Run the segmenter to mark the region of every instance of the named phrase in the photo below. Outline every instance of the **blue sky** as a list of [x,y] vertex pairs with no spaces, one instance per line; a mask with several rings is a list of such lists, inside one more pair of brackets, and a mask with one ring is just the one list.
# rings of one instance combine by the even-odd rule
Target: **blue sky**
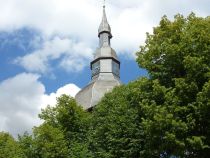
[[[8,131],[15,135],[30,129],[41,122],[37,116],[41,108],[45,108],[47,104],[51,105],[55,104],[56,98],[63,93],[73,96],[83,87],[90,82],[90,71],[89,64],[93,57],[93,53],[98,46],[97,30],[101,21],[103,1],[93,0],[9,0],[0,0],[0,8],[1,12],[0,17],[0,130]],[[209,6],[210,0],[187,0],[183,1],[171,0],[117,0],[113,1],[107,0],[106,10],[108,19],[112,29],[113,38],[111,42],[113,47],[116,51],[121,62],[121,80],[125,84],[139,77],[148,75],[146,71],[139,68],[135,60],[135,52],[139,51],[139,46],[144,44],[146,36],[146,31],[152,33],[153,27],[157,26],[162,16],[167,15],[171,20],[175,14],[180,13],[186,16],[193,12],[198,16],[206,17],[210,14]]]

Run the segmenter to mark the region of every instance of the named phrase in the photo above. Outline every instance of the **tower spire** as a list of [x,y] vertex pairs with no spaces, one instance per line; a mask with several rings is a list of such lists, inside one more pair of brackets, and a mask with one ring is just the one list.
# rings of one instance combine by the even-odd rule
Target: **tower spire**
[[92,74],[91,81],[88,85],[78,92],[75,98],[78,104],[82,105],[86,110],[91,111],[94,106],[99,102],[104,95],[106,93],[113,89],[114,87],[119,85],[121,84],[120,77],[120,62],[118,59],[116,52],[111,48],[110,39],[112,38],[111,29],[109,24],[107,20],[105,8],[105,0],[103,0],[104,4],[103,5],[103,13],[102,20],[100,26],[98,30],[99,44],[99,46],[94,54],[94,58],[90,65],[91,70]]
[[100,37],[100,34],[104,33],[108,33],[110,38],[112,37],[111,30],[111,28],[108,22],[105,9],[105,0],[104,0],[103,9],[103,14],[101,23],[98,30],[98,37]]
[[105,0],[103,2],[103,8],[105,8],[106,2]]

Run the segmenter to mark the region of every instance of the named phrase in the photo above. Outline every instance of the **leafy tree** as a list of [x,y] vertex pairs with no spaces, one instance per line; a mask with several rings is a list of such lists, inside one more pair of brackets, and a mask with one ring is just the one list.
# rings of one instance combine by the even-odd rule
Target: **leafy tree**
[[49,106],[44,110],[41,111],[43,112],[39,115],[41,119],[43,119],[46,123],[51,125],[54,127],[60,128],[64,131],[65,135],[65,136],[69,141],[69,142],[73,140],[82,141],[86,138],[87,130],[89,128],[89,124],[90,114],[82,109],[83,108],[79,106],[74,99],[66,95],[63,95],[57,99],[57,103],[55,107],[51,107]]
[[160,155],[178,155],[183,154],[184,146],[185,141],[183,137],[185,136],[187,127],[186,123],[181,120],[180,118],[173,116],[164,104],[166,99],[165,98],[170,89],[160,85],[157,80],[151,80],[146,78],[142,78],[125,86],[118,87],[104,97],[100,103],[94,108],[92,124],[93,122],[92,141],[92,148],[96,157],[160,157]]
[[137,55],[137,61],[141,67],[146,68],[151,78],[143,78],[131,83],[126,86],[122,86],[114,89],[112,93],[107,94],[95,108],[93,113],[92,128],[91,136],[92,140],[91,146],[96,157],[143,157],[147,158],[156,157],[208,157],[210,153],[210,137],[209,133],[210,125],[208,111],[209,113],[210,92],[209,94],[210,60],[210,17],[202,18],[196,17],[193,13],[186,18],[180,15],[176,15],[174,21],[169,21],[165,15],[160,22],[160,25],[154,28],[153,34],[147,34],[147,39],[145,45],[140,47],[141,48]]
[[[154,28],[153,34],[147,34],[146,44],[140,47],[141,49],[137,54],[138,56],[137,61],[141,67],[145,68],[148,70],[151,80],[158,80],[160,84],[168,89],[164,97],[164,102],[161,106],[161,111],[153,114],[154,119],[146,122],[149,127],[151,135],[156,136],[151,130],[158,129],[157,124],[161,133],[167,132],[172,130],[172,133],[167,133],[160,138],[163,140],[173,140],[162,152],[163,156],[173,155],[174,154],[183,157],[208,157],[210,151],[209,148],[209,129],[210,125],[209,118],[207,114],[209,100],[210,96],[207,89],[210,77],[210,17],[202,18],[197,17],[192,13],[186,18],[180,15],[176,15],[174,21],[168,20],[166,16],[163,17],[158,27]],[[169,117],[171,122],[170,124],[164,123]],[[182,126],[178,128],[175,128],[177,124]],[[171,144],[175,144],[173,151],[173,145],[170,149]],[[184,129],[181,131],[176,129]],[[158,146],[161,147],[161,142]],[[161,123],[163,119],[163,125]]]
[[87,142],[88,129],[90,128],[89,123],[90,114],[82,109],[81,107],[77,105],[76,101],[72,98],[66,95],[63,95],[57,99],[57,103],[55,107],[51,107],[49,106],[39,115],[44,121],[43,125],[34,129],[34,140],[37,147],[38,151],[42,150],[40,155],[47,155],[44,157],[77,157],[77,158],[86,156],[87,157],[91,157],[91,153],[89,153]]
[[139,153],[138,151],[141,147],[144,141],[142,136],[143,132],[141,126],[139,126],[139,122],[140,118],[138,115],[138,107],[131,105],[126,98],[131,93],[130,89],[126,86],[120,86],[122,87],[115,88],[112,93],[107,94],[102,100],[95,108],[93,113],[92,126],[93,130],[91,132],[91,148],[93,151],[95,157],[105,158],[120,157],[139,157]]
[[0,158],[24,158],[24,156],[23,152],[18,144],[12,136],[7,133],[1,132],[0,133]]
[[46,124],[45,123],[40,126],[34,129],[34,143],[35,155],[36,157],[45,158],[50,158],[48,157],[57,158],[67,158],[69,157],[69,153],[68,149],[67,142],[65,139],[63,132],[59,129],[51,126],[52,125]]
[[23,135],[19,135],[18,138],[18,142],[20,147],[23,151],[24,154],[26,158],[31,158],[31,157],[35,158],[37,157],[35,151],[33,139],[32,135],[28,134],[30,133],[25,132]]
[[76,102],[73,98],[66,95],[57,98],[57,104],[54,106],[47,106],[47,108],[43,110],[39,116],[44,122],[38,127],[34,127],[32,135],[26,133],[18,138],[18,142],[23,151],[25,157],[29,158],[33,157],[34,158],[77,158],[85,158],[83,157],[91,158],[92,154],[89,149],[88,140],[88,130],[90,127],[90,114],[82,109]]
[[138,56],[137,61],[140,67],[147,69],[150,75],[151,79],[158,79],[163,84],[167,86],[174,86],[174,78],[185,78],[187,82],[195,82],[199,89],[202,89],[203,84],[208,81],[210,76],[209,72],[210,68],[210,35],[210,17],[203,18],[197,17],[192,13],[186,18],[179,14],[175,16],[175,21],[170,21],[165,15],[160,22],[160,25],[154,28],[153,34],[147,34],[147,38],[144,46],[139,47],[141,48],[137,54]]

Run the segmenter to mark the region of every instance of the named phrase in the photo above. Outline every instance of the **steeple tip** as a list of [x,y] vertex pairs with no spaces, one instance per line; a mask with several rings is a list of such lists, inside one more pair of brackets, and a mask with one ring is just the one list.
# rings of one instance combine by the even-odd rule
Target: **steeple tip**
[[106,8],[105,4],[105,0],[104,2],[103,9],[103,14],[101,23],[98,30],[98,37],[101,33],[106,32],[110,34],[110,37],[112,37],[111,32],[111,28],[108,22],[106,15],[105,6]]
[[106,0],[104,0],[103,6],[104,10],[106,5],[105,1]]

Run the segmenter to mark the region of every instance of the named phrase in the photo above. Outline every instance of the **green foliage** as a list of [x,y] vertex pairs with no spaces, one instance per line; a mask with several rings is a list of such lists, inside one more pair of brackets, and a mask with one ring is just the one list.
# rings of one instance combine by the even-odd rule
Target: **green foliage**
[[54,127],[62,129],[64,133],[65,137],[69,142],[74,141],[83,142],[86,137],[87,131],[89,127],[89,121],[90,115],[89,113],[84,111],[80,106],[78,106],[75,100],[68,96],[64,95],[57,99],[57,103],[55,107],[52,107],[48,106],[44,111],[43,109],[41,115],[40,113],[40,118],[46,121],[44,122]]
[[[65,158],[70,157],[81,157],[81,158],[85,155],[90,155],[86,144],[87,142],[87,138],[88,128],[90,128],[89,123],[90,114],[84,111],[81,107],[77,105],[75,100],[69,96],[63,95],[57,99],[57,103],[55,107],[48,106],[45,110],[42,110],[40,117],[45,121],[44,124],[39,127],[34,129],[35,144],[36,144],[38,151],[41,155],[45,155],[45,157],[61,157]],[[41,149],[41,154],[40,152]]]
[[[167,156],[184,154],[185,145],[185,141],[184,137],[187,130],[187,125],[177,116],[173,112],[175,107],[164,106],[167,94],[171,93],[171,89],[161,86],[157,80],[151,80],[144,78],[131,83],[126,86],[122,86],[114,89],[111,93],[107,94],[97,106],[94,110],[92,124],[93,122],[92,141],[92,145],[96,157],[158,157],[165,154]],[[177,107],[177,111],[182,110]]]
[[159,26],[154,28],[153,34],[147,34],[147,39],[145,45],[140,47],[141,49],[137,54],[138,56],[137,61],[139,64],[139,66],[147,69],[152,79],[159,79],[161,83],[167,86],[174,86],[173,78],[186,78],[186,81],[191,82],[196,82],[196,83],[200,89],[204,83],[209,80],[210,60],[210,21],[210,17],[202,18],[197,17],[192,13],[186,18],[179,14],[175,16],[175,21],[169,21],[165,15],[160,22]]
[[31,158],[31,157],[35,158],[37,157],[34,150],[35,150],[32,136],[30,135],[26,132],[21,136],[19,134],[18,138],[18,142],[20,147],[23,151],[24,154],[26,158]]
[[88,137],[87,137],[90,126],[90,114],[82,109],[81,107],[77,105],[75,100],[67,95],[64,95],[58,98],[57,97],[57,102],[56,106],[49,106],[45,109],[41,111],[43,112],[38,116],[44,120],[43,124],[38,127],[34,127],[32,136],[26,133],[22,136],[19,136],[19,144],[27,158],[75,158],[85,158],[83,157],[91,158],[92,156],[91,152],[88,147]]
[[210,95],[209,91],[210,63],[210,18],[199,18],[192,14],[185,18],[180,15],[176,15],[174,21],[168,20],[166,16],[163,17],[158,27],[154,28],[154,34],[147,34],[146,44],[140,47],[137,60],[140,66],[147,69],[150,76],[150,79],[143,78],[127,85],[115,88],[112,93],[107,94],[97,106],[94,110],[92,124],[93,128],[91,134],[93,151],[96,157],[154,157],[208,157],[210,150],[210,131],[209,104]]
[[69,150],[71,150],[70,155],[71,158],[93,158],[93,155],[90,149],[89,148],[89,143],[88,145],[85,141],[82,143],[78,143],[76,142],[71,145],[71,149]]
[[1,132],[0,133],[0,158],[25,158],[23,152],[18,143],[19,142],[16,142],[12,136],[7,133]]
[[[210,125],[208,111],[210,110],[208,104],[210,96],[208,93],[208,87],[210,76],[210,17],[202,18],[197,17],[192,13],[186,18],[180,15],[176,15],[173,22],[169,20],[164,16],[161,21],[159,26],[155,28],[153,34],[147,34],[146,44],[140,47],[141,49],[137,54],[138,56],[137,61],[141,67],[146,68],[150,75],[150,80],[158,80],[160,84],[168,89],[164,97],[164,101],[162,105],[157,107],[152,111],[160,109],[152,115],[155,118],[147,121],[143,124],[149,125],[149,129],[156,130],[151,135],[147,142],[151,142],[151,138],[157,136],[161,136],[161,140],[157,140],[160,148],[162,143],[168,145],[162,149],[162,155],[176,155],[182,157],[208,157],[210,151],[209,148],[210,144],[209,131]],[[157,129],[160,129],[157,134]],[[153,110],[150,107],[149,110]],[[160,154],[161,152],[156,152]]]
[[47,124],[44,124],[39,127],[34,129],[34,146],[36,153],[36,155],[39,155],[39,157],[44,158],[50,158],[48,157],[57,158],[68,158],[68,150],[67,143],[64,137],[63,133],[60,129],[56,128],[53,127]]
[[139,127],[139,121],[140,119],[138,115],[138,107],[129,108],[131,106],[128,102],[126,98],[130,93],[129,87],[124,86],[120,86],[122,87],[117,88],[111,93],[107,94],[94,110],[93,115],[92,125],[93,130],[91,132],[91,139],[92,143],[91,143],[93,150],[94,148],[95,157],[107,158],[116,157],[139,157],[138,149],[143,145],[143,140],[141,136],[143,131],[140,125]]

